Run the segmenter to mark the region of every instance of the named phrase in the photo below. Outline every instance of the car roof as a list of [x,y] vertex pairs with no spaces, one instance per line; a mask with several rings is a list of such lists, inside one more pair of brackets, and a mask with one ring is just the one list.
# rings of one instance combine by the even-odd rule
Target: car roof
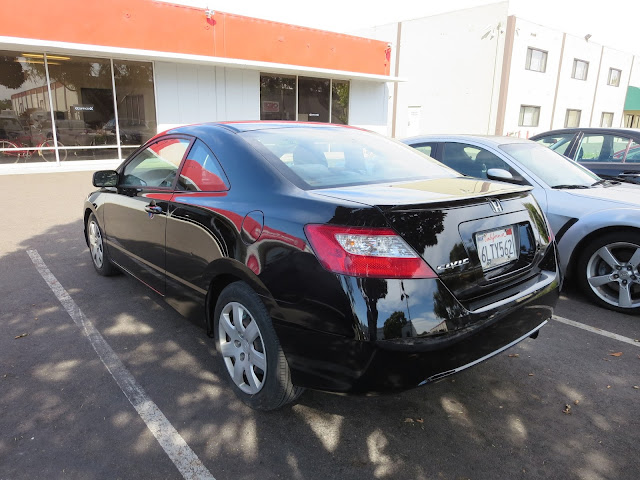
[[178,133],[181,131],[187,132],[189,128],[196,127],[208,129],[224,128],[237,133],[247,131],[273,129],[292,128],[302,128],[333,129],[350,128],[363,130],[356,127],[326,123],[305,122],[285,121],[237,121],[235,122],[212,122],[188,125],[174,128],[168,131]]
[[489,146],[497,147],[506,144],[530,143],[530,140],[518,137],[489,135],[445,134],[440,135],[434,134],[429,135],[423,135],[406,138],[401,140],[404,143],[409,144],[447,141],[467,141],[471,140]]
[[533,138],[557,134],[582,132],[585,133],[601,133],[622,134],[636,137],[640,137],[640,129],[626,128],[602,127],[586,127],[582,128],[576,127],[574,128],[567,128],[551,130],[534,135]]

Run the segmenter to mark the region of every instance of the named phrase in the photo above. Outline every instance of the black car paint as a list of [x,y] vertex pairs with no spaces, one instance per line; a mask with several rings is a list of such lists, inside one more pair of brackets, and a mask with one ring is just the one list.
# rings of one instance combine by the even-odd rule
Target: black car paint
[[615,162],[581,161],[577,160],[577,156],[580,144],[582,139],[585,134],[592,135],[613,135],[633,140],[636,144],[640,144],[640,130],[629,129],[603,128],[589,127],[591,128],[569,128],[553,130],[534,135],[529,140],[537,141],[545,137],[555,135],[572,134],[573,137],[564,153],[565,156],[579,163],[595,173],[602,178],[611,179],[633,183],[640,183],[640,163],[636,162]]
[[[305,191],[285,180],[237,133],[254,125],[207,125],[170,130],[169,134],[198,136],[212,149],[231,183],[229,191],[198,193],[158,189],[105,188],[90,195],[85,204],[85,218],[94,211],[105,233],[106,247],[116,263],[158,292],[184,316],[206,320],[209,331],[217,293],[230,282],[244,280],[259,294],[268,310],[288,362],[295,385],[340,392],[370,392],[413,387],[468,365],[536,331],[550,316],[559,293],[555,246],[549,239],[542,214],[527,189],[460,177],[453,179],[446,192],[438,191],[438,181],[425,181],[406,189],[401,185],[387,186],[394,204],[380,205],[377,185]],[[345,225],[359,227],[390,227],[396,229],[432,267],[467,255],[471,261],[433,279],[392,280],[350,277],[329,272],[322,267],[307,242],[303,228],[308,223]],[[506,224],[520,225],[521,260],[483,274],[471,234]],[[107,215],[111,205],[133,205],[138,219],[133,223]],[[489,208],[488,197],[501,199],[505,211],[498,214]],[[163,213],[151,215],[143,209],[153,201]],[[113,222],[124,222],[116,235],[112,235]],[[463,240],[458,244],[449,244],[450,235]],[[166,249],[160,232],[166,223]],[[398,323],[406,329],[398,336]]]

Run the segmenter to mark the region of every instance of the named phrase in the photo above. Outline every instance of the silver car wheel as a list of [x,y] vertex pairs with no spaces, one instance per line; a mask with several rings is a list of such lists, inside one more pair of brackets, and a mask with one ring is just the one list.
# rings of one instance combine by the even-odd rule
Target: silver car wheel
[[251,395],[258,393],[262,388],[266,379],[267,369],[266,355],[262,336],[257,323],[247,308],[237,302],[229,302],[221,311],[218,328],[219,350],[223,357],[224,362],[233,381],[240,390]]
[[89,242],[90,249],[92,258],[95,265],[99,270],[103,265],[104,260],[103,243],[101,233],[96,221],[92,220],[89,224],[88,232]]
[[637,268],[640,263],[640,245],[626,242],[618,242],[602,246],[592,254],[587,264],[586,273],[588,284],[596,295],[607,303],[622,308],[635,308],[640,306],[640,273]]

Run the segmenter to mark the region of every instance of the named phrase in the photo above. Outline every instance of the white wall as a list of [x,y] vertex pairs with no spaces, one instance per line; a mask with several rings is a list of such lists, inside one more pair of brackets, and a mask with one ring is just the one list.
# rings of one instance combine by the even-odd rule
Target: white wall
[[388,118],[387,109],[389,97],[389,92],[387,84],[378,82],[353,80],[350,84],[349,101],[349,125],[365,128],[386,135],[390,134],[388,123]]
[[158,131],[184,124],[215,121],[248,120],[260,120],[260,110],[259,71],[179,63],[155,62],[155,84],[156,90]]
[[[504,134],[527,138],[537,133],[551,129],[551,120],[560,59],[563,33],[517,18],[516,21],[506,106],[505,113]],[[544,73],[526,69],[526,63],[527,51],[529,47],[548,52],[546,69]],[[540,106],[539,126],[535,127],[518,126],[521,105]]]
[[[495,128],[495,121],[500,84],[500,76],[504,44],[508,3],[504,2],[401,22],[401,44],[397,46],[397,23],[354,32],[359,35],[386,41],[392,44],[391,72],[395,74],[395,55],[399,53],[400,65],[397,75],[408,81],[397,83],[396,138],[416,134],[439,133],[492,133]],[[394,87],[390,85],[389,124],[393,122],[393,101]]]
[[[566,111],[570,109],[581,110],[580,126],[585,127],[589,126],[598,75],[598,69],[602,48],[599,44],[588,42],[583,38],[567,35],[566,37],[563,58],[558,87],[558,93],[554,118],[551,128],[556,129],[565,127]],[[586,80],[580,80],[572,78],[574,58],[589,62],[588,71]]]
[[[612,126],[617,127],[623,126],[623,113],[627,90],[628,86],[633,55],[631,54],[607,48],[605,48],[603,54],[594,107],[591,126],[600,126],[602,112],[614,112],[614,117]],[[621,70],[620,85],[616,87],[607,84],[608,82],[610,68]]]

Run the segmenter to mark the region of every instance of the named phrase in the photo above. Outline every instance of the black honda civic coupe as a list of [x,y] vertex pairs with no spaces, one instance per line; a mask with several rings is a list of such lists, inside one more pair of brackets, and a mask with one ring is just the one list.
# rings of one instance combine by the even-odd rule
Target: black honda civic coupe
[[90,194],[84,206],[85,235],[95,269],[102,276],[124,271],[152,288],[183,315],[200,319],[215,342],[219,358],[236,394],[252,408],[270,411],[296,399],[305,388],[347,393],[366,393],[405,389],[433,382],[486,359],[537,333],[552,315],[560,284],[555,245],[544,216],[527,187],[464,177],[414,149],[374,133],[350,127],[322,124],[248,122],[191,125],[162,132],[133,153],[117,170],[95,172],[93,184],[101,189]]

